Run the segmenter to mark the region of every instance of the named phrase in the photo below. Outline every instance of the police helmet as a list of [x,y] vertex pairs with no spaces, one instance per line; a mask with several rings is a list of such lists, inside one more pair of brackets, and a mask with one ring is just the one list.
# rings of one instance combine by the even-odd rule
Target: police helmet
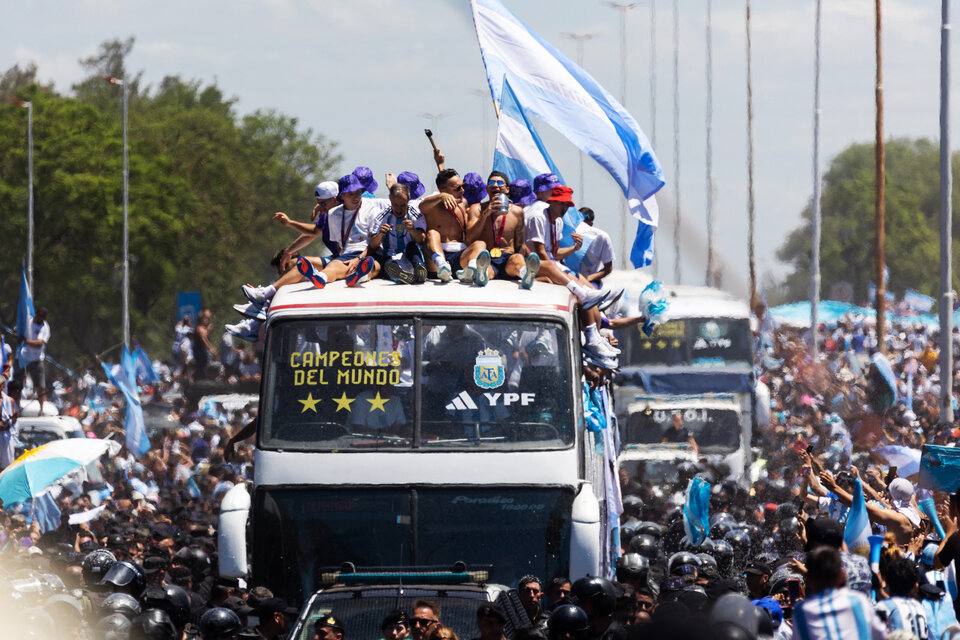
[[718,564],[716,560],[711,554],[707,553],[697,553],[696,556],[699,562],[701,567],[705,567],[709,566],[715,569],[719,570]]
[[190,546],[178,550],[174,556],[175,561],[179,564],[190,568],[195,580],[204,576],[211,566],[211,562],[207,553],[198,547]]
[[716,540],[723,539],[733,528],[733,527],[730,521],[721,519],[716,521],[711,527],[709,533],[710,537]]
[[148,609],[132,620],[129,640],[177,640],[178,634],[176,627],[166,612],[159,609]]
[[640,521],[634,518],[630,518],[625,522],[620,525],[620,532],[621,540],[628,541],[638,534],[637,529],[641,523]]
[[670,556],[667,567],[669,575],[679,575],[681,572],[680,567],[685,566],[690,566],[696,569],[699,565],[699,560],[694,554],[687,551],[680,551]]
[[111,591],[127,593],[138,598],[146,584],[146,578],[143,569],[137,564],[128,560],[114,563],[99,582],[100,586]]
[[639,515],[644,506],[643,500],[637,495],[630,494],[622,497],[623,513],[629,516],[635,516]]
[[627,579],[637,579],[644,580],[649,570],[649,559],[637,553],[628,553],[617,558],[616,565],[616,571],[617,579],[620,583]]
[[665,552],[670,553],[678,551],[680,547],[680,542],[685,533],[683,520],[678,519],[671,522],[662,538],[662,545]]
[[131,594],[119,592],[111,594],[104,599],[101,606],[101,612],[104,617],[113,613],[118,613],[132,620],[137,616],[141,614],[142,610],[140,603]]
[[733,548],[727,540],[716,540],[714,544],[713,557],[717,560],[718,569],[722,575],[729,575],[732,567],[734,556]]
[[579,579],[572,584],[571,591],[571,597],[577,605],[586,611],[589,611],[588,616],[598,618],[612,615],[615,610],[617,591],[613,584],[608,580],[598,577],[587,576]]
[[178,629],[183,629],[189,620],[190,608],[190,601],[189,596],[183,588],[176,585],[169,584],[165,585],[150,585],[143,592],[140,599],[144,609],[159,609],[165,611]]
[[630,553],[636,553],[649,559],[653,560],[657,558],[659,551],[659,546],[656,540],[652,536],[645,534],[639,534],[630,539],[629,546]]
[[663,535],[663,531],[661,527],[658,523],[650,521],[644,521],[639,524],[636,531],[637,534],[645,534],[651,536],[659,541]]
[[103,617],[95,624],[96,637],[105,640],[128,640],[131,627],[131,621],[125,616],[118,613],[114,613]]
[[575,638],[583,638],[589,630],[589,619],[587,613],[578,606],[570,604],[561,604],[553,610],[547,622],[548,633],[550,640],[555,640],[567,636],[571,636]]
[[85,556],[82,562],[82,570],[81,572],[84,583],[87,587],[95,587],[106,573],[109,568],[117,561],[113,553],[105,549],[96,549]]
[[742,561],[749,555],[751,546],[751,539],[749,534],[742,530],[736,529],[727,533],[723,539],[730,543],[733,549],[735,556],[738,561]]
[[241,622],[237,614],[230,610],[222,607],[217,607],[208,610],[201,616],[199,625],[201,640],[219,640],[223,638],[228,638],[232,640],[241,629]]

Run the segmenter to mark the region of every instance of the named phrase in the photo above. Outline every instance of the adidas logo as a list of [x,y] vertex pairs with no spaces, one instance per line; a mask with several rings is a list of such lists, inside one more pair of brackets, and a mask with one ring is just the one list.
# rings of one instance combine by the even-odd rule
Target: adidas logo
[[478,408],[474,401],[466,391],[462,391],[449,403],[445,407],[446,410],[454,411],[477,410]]

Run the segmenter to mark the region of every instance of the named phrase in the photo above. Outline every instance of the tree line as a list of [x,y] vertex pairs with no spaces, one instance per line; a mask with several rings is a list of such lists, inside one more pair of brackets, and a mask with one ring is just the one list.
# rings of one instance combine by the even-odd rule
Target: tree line
[[[0,78],[0,232],[5,247],[0,253],[0,320],[9,327],[14,325],[21,263],[27,252],[28,169],[26,111],[9,100],[31,101],[33,112],[35,245],[34,254],[34,302],[49,309],[53,335],[48,352],[67,366],[81,366],[121,342],[122,229],[122,132],[120,87],[104,82],[103,76],[126,78],[128,93],[130,306],[132,336],[155,358],[167,359],[172,340],[177,291],[200,291],[218,326],[236,317],[230,305],[241,300],[239,284],[271,280],[269,258],[289,240],[289,232],[269,220],[275,210],[304,214],[313,207],[313,187],[321,179],[335,179],[340,159],[336,143],[301,126],[297,119],[270,110],[237,115],[234,98],[226,97],[216,85],[168,75],[155,87],[143,86],[141,74],[130,76],[124,65],[134,40],[104,42],[96,56],[80,61],[87,76],[66,95],[38,81],[35,65],[14,66]],[[118,360],[117,352],[110,352],[104,359]]]

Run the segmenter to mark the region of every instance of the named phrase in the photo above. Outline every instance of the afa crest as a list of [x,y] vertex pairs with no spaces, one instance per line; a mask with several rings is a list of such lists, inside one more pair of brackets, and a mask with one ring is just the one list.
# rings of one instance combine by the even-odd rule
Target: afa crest
[[504,369],[499,351],[488,349],[478,353],[475,361],[474,372],[474,380],[476,385],[485,389],[491,389],[499,387],[504,383],[505,379]]

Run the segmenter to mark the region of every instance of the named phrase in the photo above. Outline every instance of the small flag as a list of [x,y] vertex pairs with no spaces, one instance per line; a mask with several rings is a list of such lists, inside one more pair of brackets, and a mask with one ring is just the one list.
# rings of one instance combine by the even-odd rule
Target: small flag
[[689,481],[683,510],[684,520],[684,530],[689,542],[695,546],[701,544],[706,538],[710,528],[709,521],[709,502],[711,490],[711,485],[698,475]]
[[141,382],[145,384],[155,384],[160,382],[160,378],[156,373],[149,357],[140,345],[135,345],[134,354],[136,361],[136,371]]
[[844,541],[851,553],[855,553],[867,557],[870,550],[869,537],[871,533],[871,528],[863,492],[862,484],[860,478],[855,478],[855,483],[852,503],[848,515],[844,531]]

